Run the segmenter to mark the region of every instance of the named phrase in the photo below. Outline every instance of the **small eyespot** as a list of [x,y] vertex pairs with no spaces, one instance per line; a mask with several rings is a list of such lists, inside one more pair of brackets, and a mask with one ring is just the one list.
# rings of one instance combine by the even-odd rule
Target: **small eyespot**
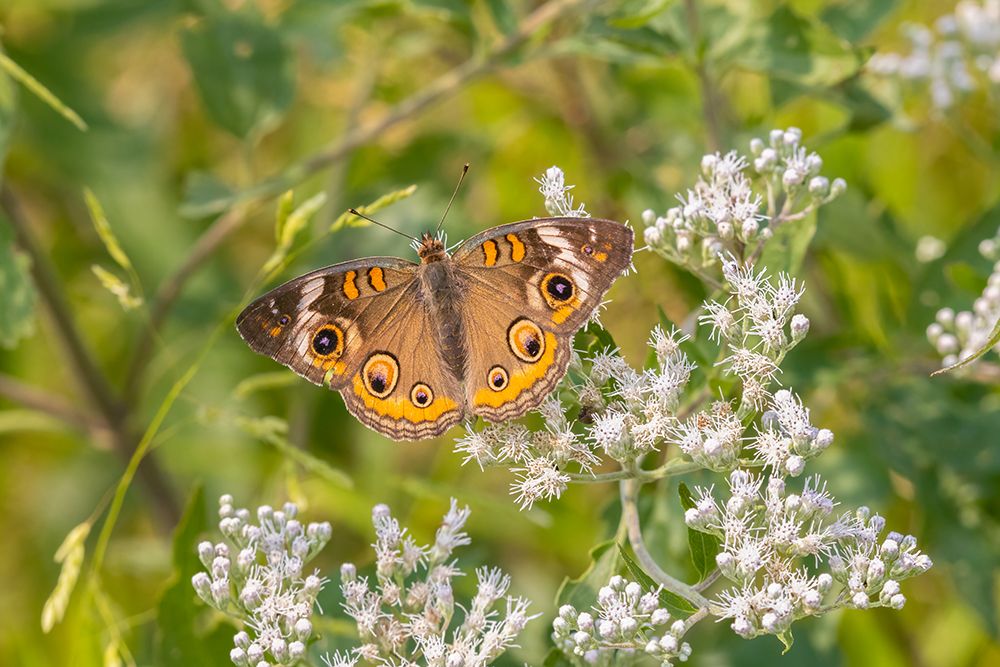
[[561,273],[549,273],[543,279],[540,286],[542,295],[550,307],[557,308],[573,298],[575,291],[574,283],[569,277]]
[[519,359],[531,363],[538,361],[544,352],[544,339],[542,330],[533,322],[524,318],[513,321],[508,330],[508,343],[511,350]]
[[433,393],[430,387],[423,383],[417,383],[413,385],[410,394],[410,401],[417,407],[424,408],[431,404],[434,399]]
[[283,314],[279,317],[278,322],[280,326],[285,326],[290,322],[290,318],[287,314]]
[[489,370],[487,375],[489,387],[493,390],[498,392],[501,391],[507,387],[509,383],[509,377],[507,372],[502,366],[494,366]]
[[376,352],[369,356],[362,369],[362,379],[368,391],[377,398],[384,398],[391,394],[395,388],[398,380],[399,370],[398,361],[390,354],[383,352]]
[[585,244],[581,249],[586,255],[592,255],[594,251],[594,250],[593,246],[589,244]]
[[343,352],[344,340],[343,333],[340,328],[330,324],[325,324],[318,329],[313,337],[311,345],[314,353],[319,356],[325,358],[339,358]]

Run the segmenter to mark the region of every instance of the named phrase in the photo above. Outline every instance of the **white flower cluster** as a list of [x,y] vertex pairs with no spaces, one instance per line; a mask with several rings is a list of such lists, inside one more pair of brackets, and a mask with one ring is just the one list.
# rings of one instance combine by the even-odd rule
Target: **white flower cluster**
[[[341,567],[341,589],[345,599],[344,609],[355,621],[362,644],[350,654],[340,653],[325,657],[329,667],[352,667],[362,660],[370,664],[397,667],[423,665],[427,667],[481,667],[491,664],[511,646],[532,616],[527,615],[528,601],[507,595],[511,578],[496,568],[481,568],[476,571],[478,587],[474,598],[464,605],[455,601],[452,585],[453,578],[464,575],[451,556],[456,547],[470,544],[470,539],[462,529],[470,513],[468,508],[459,509],[454,499],[437,533],[434,544],[421,546],[399,524],[385,504],[376,506],[372,513],[376,534],[376,580],[374,586],[349,563]],[[460,623],[455,616],[456,606],[464,613]]]
[[933,29],[922,25],[910,24],[905,27],[905,34],[910,43],[910,53],[875,53],[868,63],[869,70],[876,74],[918,84],[928,87],[933,107],[942,111],[953,106],[959,98],[980,87],[974,72],[979,72],[988,86],[1000,86],[1000,0],[962,0],[956,4],[954,12],[938,18]]
[[767,241],[779,225],[800,219],[844,192],[847,183],[839,177],[832,182],[820,173],[823,163],[821,158],[801,145],[802,130],[793,128],[772,130],[766,142],[758,137],[751,141],[749,158],[735,151],[705,155],[701,162],[701,175],[694,187],[684,196],[679,196],[680,205],[669,209],[662,217],[651,210],[643,211],[644,240],[649,247],[669,260],[682,265],[698,267],[716,263],[720,255],[728,253],[741,257],[746,246]]
[[552,166],[546,170],[542,177],[535,179],[539,186],[539,191],[543,196],[547,212],[553,216],[590,217],[583,204],[576,205],[570,191],[575,186],[566,184],[564,173],[558,166]]
[[[994,262],[993,270],[981,295],[974,302],[971,310],[956,312],[951,308],[942,308],[937,312],[935,322],[927,327],[927,338],[942,357],[942,366],[947,367],[967,358],[984,347],[988,342],[1000,318],[1000,229],[994,238],[982,241],[979,246],[980,253],[988,260]],[[995,352],[1000,353],[1000,343],[992,348]]]
[[867,507],[839,517],[834,515],[835,502],[818,476],[807,478],[800,491],[789,490],[782,475],[773,473],[767,477],[736,469],[728,476],[729,496],[723,503],[715,498],[712,489],[699,488],[697,504],[685,512],[685,521],[690,528],[717,535],[722,546],[715,559],[721,575],[734,585],[720,594],[713,615],[732,619],[732,630],[744,638],[785,632],[795,620],[843,606],[862,608],[885,606],[900,609],[905,602],[897,582],[930,569],[931,559],[917,551],[915,539],[892,533],[879,545],[877,540],[886,522],[879,516],[870,517]]
[[598,592],[597,603],[592,608],[593,614],[587,611],[581,612],[571,605],[563,605],[553,623],[552,638],[557,647],[568,656],[587,665],[615,665],[619,654],[630,656],[643,653],[655,658],[664,666],[671,665],[673,660],[686,661],[691,653],[691,646],[682,640],[687,628],[683,620],[672,620],[669,611],[659,603],[659,590],[653,589],[644,591],[639,584],[616,575]]
[[199,556],[207,571],[196,574],[191,580],[195,590],[206,603],[243,622],[245,630],[236,633],[230,658],[237,667],[263,667],[298,664],[305,655],[307,645],[313,635],[312,616],[318,594],[327,581],[316,572],[306,574],[305,565],[329,542],[332,532],[328,522],[304,524],[297,519],[297,506],[288,502],[279,511],[265,505],[257,508],[255,524],[248,509],[234,508],[232,495],[223,495],[219,501],[219,528],[225,540],[214,544],[206,540],[198,545]]
[[[679,348],[684,337],[674,330],[668,333],[656,327],[648,343],[656,354],[656,366],[643,371],[634,370],[616,351],[604,351],[586,361],[574,358],[568,378],[580,377],[579,384],[567,378],[563,385],[582,414],[582,419],[571,420],[557,392],[548,397],[538,409],[544,420],[545,428],[533,431],[517,424],[505,423],[488,425],[478,432],[467,426],[467,434],[456,443],[456,451],[465,454],[465,462],[476,461],[480,466],[499,465],[510,467],[517,477],[510,490],[523,510],[538,501],[558,498],[572,479],[565,469],[571,464],[584,474],[590,473],[603,454],[623,465],[632,465],[655,448],[668,432],[694,366]],[[575,421],[589,422],[585,429],[574,430]]]

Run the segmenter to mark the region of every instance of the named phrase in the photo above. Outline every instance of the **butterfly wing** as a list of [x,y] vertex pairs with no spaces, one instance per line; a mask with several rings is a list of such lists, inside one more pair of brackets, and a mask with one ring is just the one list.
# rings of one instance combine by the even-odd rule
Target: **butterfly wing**
[[273,358],[316,384],[324,384],[341,393],[349,411],[365,425],[396,440],[426,438],[441,433],[461,418],[464,402],[460,385],[437,354],[436,339],[416,280],[418,265],[397,258],[377,257],[338,264],[301,276],[272,290],[248,306],[237,318],[237,330],[253,350]]
[[463,318],[468,352],[465,381],[468,410],[492,422],[518,417],[539,404],[561,379],[570,360],[573,335],[586,323],[613,282],[630,264],[633,248],[633,232],[629,227],[610,220],[587,218],[545,218],[499,226],[470,239],[460,246],[453,258],[468,297],[463,302]]

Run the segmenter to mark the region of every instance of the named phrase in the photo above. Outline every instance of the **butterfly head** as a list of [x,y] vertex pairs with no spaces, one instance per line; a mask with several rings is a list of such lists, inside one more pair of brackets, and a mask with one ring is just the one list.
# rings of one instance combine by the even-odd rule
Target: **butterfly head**
[[443,260],[448,257],[444,239],[442,233],[432,234],[429,232],[425,232],[419,241],[413,244],[423,264],[427,264]]

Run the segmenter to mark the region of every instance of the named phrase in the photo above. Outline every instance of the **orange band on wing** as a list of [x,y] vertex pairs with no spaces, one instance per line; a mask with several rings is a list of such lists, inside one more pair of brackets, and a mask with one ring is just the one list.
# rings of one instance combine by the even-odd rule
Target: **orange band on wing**
[[486,266],[491,267],[495,265],[498,253],[496,243],[491,240],[487,240],[482,246],[484,253]]
[[511,259],[515,262],[519,262],[524,258],[525,252],[525,246],[515,234],[509,233],[505,237],[508,242],[510,242],[512,249]]
[[510,374],[506,388],[500,391],[496,391],[486,387],[478,390],[474,395],[473,402],[475,406],[487,406],[496,408],[516,400],[519,395],[532,386],[545,375],[548,369],[554,364],[557,341],[553,333],[545,332],[545,350],[542,357],[536,362]]
[[380,292],[386,290],[386,284],[384,280],[384,273],[382,268],[378,267],[374,267],[368,270],[368,281],[370,285],[375,291]]
[[421,408],[416,406],[405,396],[381,399],[377,398],[367,391],[360,374],[355,374],[353,381],[353,391],[364,403],[366,407],[380,416],[398,420],[402,419],[414,424],[430,421],[434,421],[447,412],[454,410],[458,407],[456,402],[446,397],[435,398],[427,407]]
[[351,270],[346,272],[343,285],[343,292],[348,299],[352,300],[357,299],[360,293],[355,282],[356,275],[357,275],[355,271]]
[[568,303],[556,309],[552,316],[552,321],[556,324],[561,324],[567,320],[579,307],[581,303],[580,299],[578,297],[574,296]]

